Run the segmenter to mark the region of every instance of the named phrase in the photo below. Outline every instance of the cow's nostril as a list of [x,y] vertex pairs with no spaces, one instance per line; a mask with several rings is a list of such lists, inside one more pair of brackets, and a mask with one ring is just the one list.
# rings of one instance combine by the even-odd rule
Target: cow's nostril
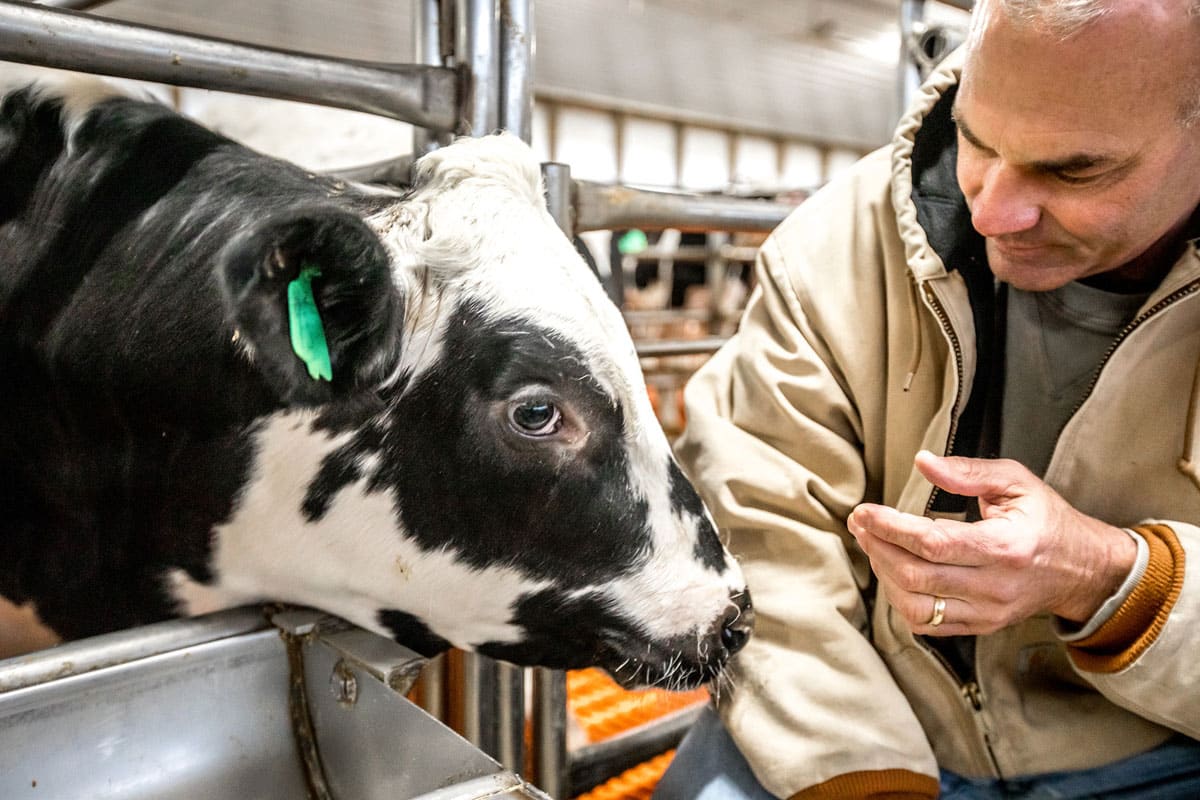
[[731,654],[735,653],[741,649],[749,638],[749,630],[736,625],[728,625],[721,630],[721,639],[723,644],[727,651]]
[[727,651],[731,655],[739,651],[746,643],[751,633],[754,622],[754,612],[747,593],[743,593],[735,600],[736,606],[727,613],[724,624],[721,630],[721,641]]

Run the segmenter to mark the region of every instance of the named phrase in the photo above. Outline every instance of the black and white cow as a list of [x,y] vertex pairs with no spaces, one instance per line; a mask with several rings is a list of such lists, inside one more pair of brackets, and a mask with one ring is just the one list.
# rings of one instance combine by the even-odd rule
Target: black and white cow
[[[421,159],[409,193],[342,182],[257,154],[158,105],[118,94],[99,80],[73,78],[0,90],[0,596],[34,603],[42,619],[67,638],[258,601],[275,600],[319,607],[429,654],[453,644],[521,664],[606,667],[626,684],[662,682],[687,687],[712,678],[749,635],[752,614],[744,581],[657,425],[623,319],[546,211],[537,161],[525,145],[507,134],[461,141]],[[289,286],[305,270],[328,345],[331,379],[313,378],[289,337]]]

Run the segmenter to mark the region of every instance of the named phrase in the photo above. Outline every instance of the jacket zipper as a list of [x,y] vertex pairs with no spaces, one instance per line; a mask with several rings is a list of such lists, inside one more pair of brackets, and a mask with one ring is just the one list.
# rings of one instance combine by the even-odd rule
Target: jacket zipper
[[[1176,302],[1200,291],[1200,280],[1195,280],[1163,298],[1129,322],[1118,334],[1104,354],[1099,365],[1094,372],[1086,391],[1067,417],[1067,423],[1071,420],[1090,396],[1098,381],[1102,371],[1121,343],[1131,335],[1133,331],[1150,318]],[[1062,429],[1058,432],[1061,437]]]
[[975,679],[962,684],[960,691],[971,707],[976,725],[982,735],[986,754],[995,775],[999,778],[1004,778],[992,745],[992,731],[984,714],[983,693],[980,685]]
[[[954,354],[958,379],[947,440],[943,453],[948,456],[953,450],[957,434],[959,419],[958,407],[962,397],[962,390],[965,379],[964,361],[960,340],[935,292],[926,283],[922,283],[921,289],[944,331],[950,340]],[[929,514],[940,491],[939,487],[934,487],[926,504],[925,513]]]
[[[1003,776],[992,745],[992,734],[984,713],[982,689],[974,675],[964,680],[942,654],[932,647],[922,637],[914,637],[921,648],[931,655],[957,687],[960,695],[968,706],[977,730],[981,735],[986,755],[995,775],[999,778]],[[933,290],[926,284],[922,284],[922,290],[926,299],[951,343],[954,354],[958,381],[951,416],[950,427],[944,451],[947,455],[953,451],[959,423],[958,405],[960,404],[965,377],[964,361],[960,339],[950,323],[949,317]],[[940,488],[934,487],[925,508],[925,514],[930,513]]]
[[1004,778],[992,743],[992,731],[984,712],[983,693],[982,688],[974,675],[964,680],[943,655],[927,643],[923,637],[913,637],[919,646],[929,654],[940,666],[955,685],[961,698],[969,707],[969,711],[976,728],[982,739],[985,754],[996,778]]

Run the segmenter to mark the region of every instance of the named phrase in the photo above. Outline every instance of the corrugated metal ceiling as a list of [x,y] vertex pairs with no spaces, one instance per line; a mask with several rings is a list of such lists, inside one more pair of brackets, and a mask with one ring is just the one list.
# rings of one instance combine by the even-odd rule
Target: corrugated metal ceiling
[[[709,121],[763,133],[788,135],[867,148],[886,140],[897,113],[896,65],[899,51],[898,0],[535,0],[535,91],[542,96],[662,114],[699,122]],[[168,28],[291,49],[372,60],[405,62],[413,59],[411,6],[394,0],[115,0],[96,10],[104,15]],[[931,1],[927,13],[936,20],[962,23],[963,13]]]

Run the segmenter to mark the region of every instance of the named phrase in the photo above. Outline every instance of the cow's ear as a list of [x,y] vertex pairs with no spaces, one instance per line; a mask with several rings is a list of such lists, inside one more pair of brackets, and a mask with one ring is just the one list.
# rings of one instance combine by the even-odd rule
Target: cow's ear
[[374,232],[358,217],[339,209],[309,209],[277,214],[255,223],[225,248],[217,268],[228,311],[241,343],[258,369],[286,402],[310,405],[321,403],[379,382],[398,350],[402,328],[403,300],[393,281],[388,254]]

